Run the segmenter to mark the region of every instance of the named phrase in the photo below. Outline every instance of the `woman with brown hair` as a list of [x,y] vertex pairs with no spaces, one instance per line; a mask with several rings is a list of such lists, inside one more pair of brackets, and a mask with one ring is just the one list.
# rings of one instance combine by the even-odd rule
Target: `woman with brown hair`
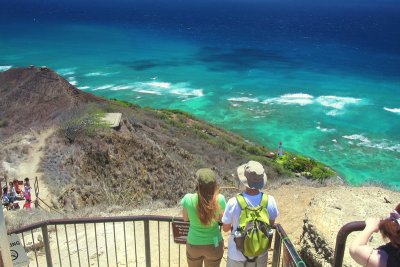
[[183,208],[183,217],[185,221],[189,221],[190,224],[186,247],[187,262],[189,267],[200,267],[204,265],[206,267],[215,267],[219,266],[223,255],[223,248],[224,248],[222,236],[219,227],[219,222],[223,214],[226,204],[224,196],[220,194],[216,180],[216,175],[211,169],[205,168],[197,171],[196,175],[198,180],[197,189],[197,193],[189,193],[185,195],[181,201]]
[[[370,218],[366,220],[366,227],[355,239],[350,246],[350,254],[356,262],[366,267],[400,267],[400,202],[395,209],[395,210],[390,213],[390,216],[385,219],[381,220],[377,218]],[[375,249],[367,245],[367,243],[370,237],[374,232],[378,232],[379,229],[383,237],[389,239],[390,242]]]

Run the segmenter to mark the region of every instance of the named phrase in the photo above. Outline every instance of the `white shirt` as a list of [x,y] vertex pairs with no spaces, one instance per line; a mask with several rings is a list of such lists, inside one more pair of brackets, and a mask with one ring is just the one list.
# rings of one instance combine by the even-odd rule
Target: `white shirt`
[[[229,199],[229,200],[226,206],[224,214],[221,221],[225,224],[233,224],[233,229],[228,241],[228,257],[233,260],[238,261],[246,261],[246,259],[241,252],[236,249],[236,245],[234,241],[233,233],[238,227],[241,210],[239,203],[237,201],[236,197]],[[268,211],[270,220],[275,220],[279,214],[279,213],[274,197],[268,194],[267,212]],[[254,207],[259,205],[261,201],[262,196],[261,192],[256,195],[250,195],[243,193],[244,198],[249,205]]]

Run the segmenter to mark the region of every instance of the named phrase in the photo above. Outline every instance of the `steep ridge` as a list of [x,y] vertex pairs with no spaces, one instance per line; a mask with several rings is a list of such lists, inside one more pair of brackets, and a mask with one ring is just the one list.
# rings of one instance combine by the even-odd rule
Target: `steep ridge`
[[58,122],[62,115],[84,103],[93,102],[102,102],[103,100],[93,95],[81,91],[77,89],[70,84],[66,80],[50,69],[46,68],[32,67],[27,68],[14,68],[4,72],[0,72],[0,126],[6,125],[9,127],[0,127],[0,137],[6,137],[17,132],[23,131],[32,127],[36,128],[52,126],[54,123]]
[[[266,157],[267,149],[256,145],[240,137],[202,121],[180,111],[154,110],[119,101],[109,101],[81,91],[77,89],[56,73],[47,68],[30,67],[13,69],[0,73],[1,121],[0,130],[3,149],[0,154],[1,162],[10,169],[17,169],[21,162],[26,162],[30,146],[24,143],[19,143],[18,135],[37,129],[44,130],[50,127],[56,129],[48,138],[38,170],[47,183],[53,197],[52,204],[58,208],[79,209],[84,206],[105,205],[135,206],[146,205],[172,206],[177,204],[179,200],[185,193],[195,190],[194,172],[201,167],[213,167],[219,175],[220,186],[234,186],[238,183],[233,175],[237,166],[251,159],[259,160],[269,167],[267,171],[270,181],[291,174]],[[116,130],[106,127],[99,118],[106,112],[122,112],[122,122]],[[5,169],[0,166],[0,172]]]

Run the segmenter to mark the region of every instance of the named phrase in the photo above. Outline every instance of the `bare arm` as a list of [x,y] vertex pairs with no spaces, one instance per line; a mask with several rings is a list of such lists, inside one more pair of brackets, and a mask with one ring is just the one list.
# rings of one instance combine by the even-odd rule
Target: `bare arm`
[[189,217],[188,216],[187,211],[184,207],[182,210],[182,214],[184,221],[189,221]]
[[231,231],[232,225],[230,224],[223,224],[222,229],[225,233],[226,232]]
[[366,227],[359,234],[351,244],[349,250],[350,254],[355,261],[360,264],[367,267],[382,266],[386,266],[387,256],[380,251],[375,250],[371,247],[367,245],[367,243],[370,237],[374,232],[378,232],[380,219],[376,218],[370,218],[366,220]]

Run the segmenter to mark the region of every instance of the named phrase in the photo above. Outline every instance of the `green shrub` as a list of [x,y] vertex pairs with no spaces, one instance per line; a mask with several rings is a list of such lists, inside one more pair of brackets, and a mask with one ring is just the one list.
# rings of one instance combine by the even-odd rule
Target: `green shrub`
[[140,106],[136,104],[132,103],[122,100],[117,99],[115,98],[110,99],[116,104],[123,107],[128,107],[132,108],[136,109],[134,108],[139,108]]
[[299,173],[311,173],[312,178],[318,180],[323,180],[332,176],[336,173],[325,166],[321,163],[315,161],[315,160],[294,154],[290,153],[286,153],[286,154],[282,156],[277,158],[275,162],[284,167],[284,169]]
[[70,143],[73,143],[79,135],[84,134],[90,136],[94,136],[96,132],[102,129],[107,129],[108,127],[107,123],[103,121],[104,112],[89,105],[83,113],[77,114],[72,118],[64,122],[61,127],[61,131],[63,135],[67,138]]
[[333,176],[335,173],[330,169],[326,167],[316,166],[311,170],[311,174],[313,179],[319,180],[321,181]]

